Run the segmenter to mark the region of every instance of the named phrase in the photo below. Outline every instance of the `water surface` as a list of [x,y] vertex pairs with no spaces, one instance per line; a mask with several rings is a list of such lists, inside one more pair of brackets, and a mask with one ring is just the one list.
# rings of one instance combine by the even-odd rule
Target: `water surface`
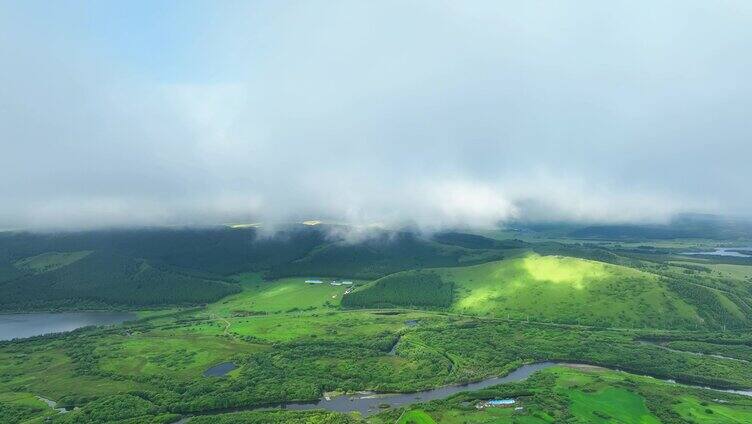
[[60,313],[32,313],[10,314],[0,314],[0,341],[18,338],[24,338],[41,335],[71,331],[81,327],[117,324],[137,318],[136,314],[131,312],[64,312]]
[[223,362],[212,367],[206,370],[203,375],[206,377],[221,377],[225,375],[232,370],[236,369],[236,365],[231,362]]
[[[686,255],[699,255],[720,256],[735,257],[748,258],[752,257],[752,247],[729,247],[727,248],[717,248],[713,251],[695,252],[682,252],[679,254]],[[743,251],[744,253],[739,252]],[[749,252],[749,254],[745,253]]]

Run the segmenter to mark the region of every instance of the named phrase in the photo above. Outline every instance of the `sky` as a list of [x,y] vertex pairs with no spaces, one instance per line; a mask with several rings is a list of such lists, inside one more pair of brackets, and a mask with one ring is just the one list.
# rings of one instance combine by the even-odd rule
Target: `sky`
[[412,225],[429,228],[494,226],[515,220],[593,222],[664,222],[676,213],[697,212],[752,216],[752,1],[728,1],[396,1],[4,1],[0,2],[0,228],[71,229],[122,226],[189,225],[319,219],[357,224]]

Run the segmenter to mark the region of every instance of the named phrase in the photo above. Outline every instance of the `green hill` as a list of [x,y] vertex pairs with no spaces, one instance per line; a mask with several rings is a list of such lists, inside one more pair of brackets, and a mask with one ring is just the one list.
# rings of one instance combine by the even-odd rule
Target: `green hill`
[[455,282],[457,290],[456,299],[451,309],[460,313],[506,317],[529,320],[617,327],[692,328],[704,322],[695,309],[670,290],[656,275],[621,266],[570,257],[530,255],[519,258],[454,269],[443,269],[438,272],[445,279]]
[[[672,290],[673,285],[657,275],[627,267],[571,257],[540,255],[531,253],[521,257],[471,266],[402,272],[381,279],[360,288],[343,299],[343,306],[356,307],[408,306],[413,307],[445,307],[453,312],[464,314],[525,320],[624,328],[680,328],[691,329],[711,326],[703,317],[708,316],[701,305],[696,306],[685,301],[682,294]],[[730,316],[740,313],[732,301],[722,303],[728,309],[724,313]],[[449,300],[445,287],[453,287],[453,297]]]

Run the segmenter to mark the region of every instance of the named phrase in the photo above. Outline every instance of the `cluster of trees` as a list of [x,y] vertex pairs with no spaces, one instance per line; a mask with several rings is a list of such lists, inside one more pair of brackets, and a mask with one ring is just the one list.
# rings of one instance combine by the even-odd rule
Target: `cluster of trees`
[[205,416],[198,416],[191,419],[191,423],[196,424],[351,424],[362,423],[363,421],[352,416],[338,413],[319,411],[268,411],[266,412],[246,412]]
[[696,307],[699,315],[704,319],[706,324],[712,328],[741,328],[749,325],[749,321],[746,317],[733,314],[723,302],[719,298],[720,294],[712,289],[705,286],[672,278],[663,279],[672,290],[688,303]]
[[15,424],[27,421],[33,418],[42,412],[42,408],[40,408],[28,405],[13,404],[2,402],[0,402],[0,422],[10,424]]
[[447,307],[451,305],[453,299],[454,283],[447,281],[443,281],[439,275],[430,271],[407,271],[382,278],[356,290],[342,298],[342,306],[348,308],[414,307]]
[[489,371],[501,369],[516,360],[542,361],[553,360],[594,364],[684,382],[724,388],[747,388],[752,386],[752,368],[743,362],[688,354],[680,354],[668,351],[657,346],[637,343],[634,337],[624,333],[604,330],[565,329],[548,326],[517,323],[498,323],[471,320],[455,325],[415,330],[409,337],[417,337],[421,344],[431,346],[441,346],[449,356],[463,358],[463,365],[478,377],[487,375]]
[[179,419],[181,415],[158,412],[158,408],[151,402],[135,394],[117,394],[96,399],[89,403],[86,408],[71,413],[55,416],[53,422],[63,424],[91,424],[121,422],[146,422],[160,424],[173,423]]

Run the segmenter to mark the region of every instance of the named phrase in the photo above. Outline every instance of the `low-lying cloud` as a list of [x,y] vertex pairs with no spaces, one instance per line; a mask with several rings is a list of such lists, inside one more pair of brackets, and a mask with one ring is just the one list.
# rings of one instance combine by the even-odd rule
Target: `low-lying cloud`
[[76,228],[322,219],[362,224],[411,225],[426,228],[493,225],[514,219],[620,222],[664,221],[677,212],[694,211],[752,215],[751,166],[752,57],[746,53],[752,40],[752,6],[748,2],[582,3],[567,6],[541,2],[506,4],[499,2],[276,2],[226,3],[195,5],[127,5],[123,11],[100,3],[4,4],[0,20],[0,228]]

